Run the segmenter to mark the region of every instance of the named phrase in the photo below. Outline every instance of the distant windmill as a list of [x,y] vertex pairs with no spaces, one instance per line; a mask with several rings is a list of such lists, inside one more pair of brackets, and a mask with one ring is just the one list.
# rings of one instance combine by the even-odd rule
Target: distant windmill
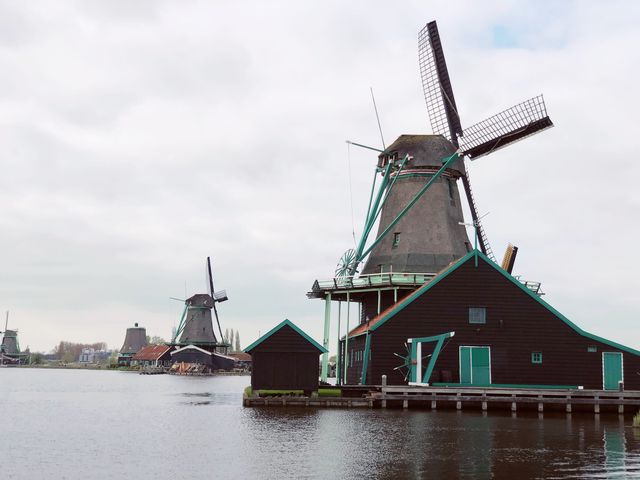
[[[215,291],[213,281],[210,257],[207,257],[207,277],[209,294],[197,294],[185,300],[185,308],[181,317],[180,322],[175,332],[171,343],[177,345],[195,344],[213,350],[218,346],[222,346],[224,341],[217,310],[216,304],[228,300],[228,298],[225,290]],[[221,340],[217,340],[211,314],[211,310],[213,310]]]

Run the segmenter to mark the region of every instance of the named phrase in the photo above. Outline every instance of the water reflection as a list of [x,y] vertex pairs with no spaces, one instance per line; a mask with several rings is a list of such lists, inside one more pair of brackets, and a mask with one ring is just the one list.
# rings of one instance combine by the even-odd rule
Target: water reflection
[[103,472],[97,478],[202,478],[202,472],[214,472],[217,478],[268,479],[272,478],[409,479],[499,478],[516,479],[640,478],[640,430],[629,427],[631,416],[510,412],[386,410],[368,409],[242,408],[241,394],[249,379],[240,377],[183,378],[170,376],[143,376],[101,372],[15,370],[8,372],[0,371],[0,408],[18,420],[3,423],[3,438],[11,438],[0,449],[3,478],[40,478],[45,470],[51,478],[78,478],[78,471]]

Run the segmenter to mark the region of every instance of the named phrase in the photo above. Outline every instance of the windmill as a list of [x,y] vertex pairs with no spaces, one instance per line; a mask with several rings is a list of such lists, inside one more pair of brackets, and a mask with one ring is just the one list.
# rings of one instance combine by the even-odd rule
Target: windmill
[[[335,276],[352,276],[357,273],[361,262],[369,256],[362,273],[368,274],[390,272],[436,272],[464,254],[471,248],[464,228],[456,180],[461,179],[481,251],[496,261],[479,216],[464,157],[475,160],[552,126],[542,94],[528,99],[467,128],[462,127],[436,23],[432,20],[421,30],[418,37],[419,64],[428,115],[434,135],[401,135],[395,142],[380,153],[377,168],[383,179],[376,194],[374,184],[362,236],[355,250],[346,252],[341,258]],[[373,227],[380,218],[378,233],[372,244],[365,248]],[[429,189],[431,194],[428,200],[423,197]],[[415,177],[423,177],[418,180],[409,180]]]
[[0,332],[3,336],[0,346],[0,364],[11,363],[24,363],[27,359],[28,354],[24,352],[21,352],[18,340],[18,329],[8,329],[9,312],[7,310],[5,320],[5,330]]
[[[468,237],[463,216],[458,180],[462,183],[471,214],[479,249],[495,261],[476,206],[465,158],[476,159],[553,126],[541,94],[463,129],[455,99],[436,23],[432,20],[418,34],[419,65],[428,116],[433,130],[433,135],[403,135],[383,150],[367,147],[379,153],[363,229],[355,248],[348,250],[341,256],[332,279],[314,282],[308,297],[325,299],[324,347],[328,348],[331,312],[330,301],[360,303],[359,323],[363,324],[432,278],[439,272],[474,248]],[[323,355],[322,378],[326,378],[328,355]],[[349,336],[337,350],[343,354],[348,351]],[[349,308],[347,308],[346,328],[349,332]],[[372,232],[377,223],[379,232],[372,238]],[[338,310],[338,328],[340,332],[340,310]]]
[[[207,257],[207,265],[208,294],[196,294],[184,301],[185,305],[179,324],[174,333],[171,344],[176,345],[186,345],[190,344],[197,345],[212,351],[221,346],[226,352],[226,346],[220,325],[216,304],[229,300],[225,290],[215,291],[214,288],[210,257]],[[214,313],[217,327],[220,334],[220,341],[216,336],[211,314],[212,309]]]

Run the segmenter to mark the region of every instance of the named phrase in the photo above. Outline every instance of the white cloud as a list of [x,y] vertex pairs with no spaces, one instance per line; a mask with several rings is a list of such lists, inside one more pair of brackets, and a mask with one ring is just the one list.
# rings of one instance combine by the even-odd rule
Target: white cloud
[[[324,307],[304,295],[315,278],[330,276],[339,256],[353,244],[346,139],[377,146],[380,142],[367,88],[374,87],[387,143],[402,133],[429,132],[418,74],[416,32],[429,20],[437,18],[464,126],[543,91],[556,128],[471,164],[473,187],[482,211],[491,211],[485,226],[497,253],[510,241],[521,247],[516,269],[528,278],[542,281],[550,302],[586,330],[638,347],[640,334],[633,321],[640,309],[635,289],[638,262],[633,255],[640,199],[635,187],[640,171],[632,156],[638,147],[634,118],[640,102],[634,88],[638,69],[638,6],[632,2],[465,2],[407,2],[401,6],[384,2],[73,2],[0,2],[0,197],[0,308],[10,309],[24,345],[47,350],[63,339],[121,344],[125,327],[138,320],[151,333],[168,337],[181,309],[167,297],[204,289],[204,257],[213,256],[217,288],[226,288],[231,299],[221,307],[223,326],[237,328],[247,342],[287,317],[320,339]],[[352,148],[351,165],[356,234],[362,222],[375,156]]]

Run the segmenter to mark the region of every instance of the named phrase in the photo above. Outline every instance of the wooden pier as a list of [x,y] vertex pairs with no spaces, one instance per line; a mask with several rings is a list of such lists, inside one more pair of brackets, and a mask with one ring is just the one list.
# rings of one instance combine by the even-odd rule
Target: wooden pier
[[640,408],[640,391],[611,391],[572,389],[504,388],[396,386],[345,387],[341,396],[327,397],[286,395],[276,396],[244,396],[243,405],[247,407],[262,406],[301,406],[306,407],[371,408],[435,409],[480,410],[508,410],[515,412],[521,410],[542,412],[547,411],[563,411],[569,413],[575,411],[599,413],[636,413]]

